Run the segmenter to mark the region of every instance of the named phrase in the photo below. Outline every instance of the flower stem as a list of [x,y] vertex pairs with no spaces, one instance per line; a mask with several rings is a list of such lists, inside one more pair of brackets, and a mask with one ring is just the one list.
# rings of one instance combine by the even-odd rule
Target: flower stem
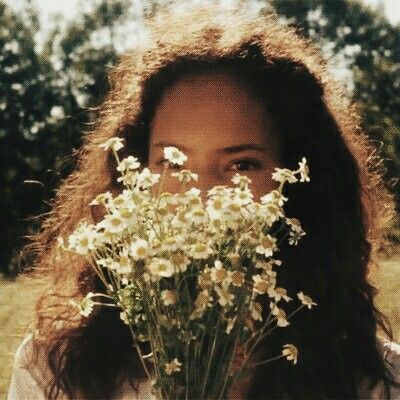
[[218,315],[218,317],[216,329],[216,331],[213,342],[211,352],[208,357],[208,363],[206,372],[202,387],[201,394],[201,398],[205,397],[204,396],[204,393],[207,383],[208,376],[210,371],[211,361],[214,354],[216,344],[218,335],[219,324],[220,320]]
[[[170,164],[166,162],[165,164],[164,162],[164,166],[160,181],[159,186],[157,193],[158,200],[159,202],[159,197],[161,193],[162,189],[162,186],[164,182],[167,170],[168,170],[169,165]],[[157,209],[158,207],[158,201],[157,203]]]

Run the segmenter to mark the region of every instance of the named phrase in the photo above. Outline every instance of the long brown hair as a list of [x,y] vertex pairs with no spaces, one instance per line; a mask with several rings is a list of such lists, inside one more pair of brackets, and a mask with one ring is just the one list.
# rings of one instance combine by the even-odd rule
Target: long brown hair
[[113,136],[125,137],[127,146],[124,152],[137,155],[145,166],[148,161],[149,143],[149,126],[156,106],[165,89],[187,72],[201,73],[218,69],[227,71],[247,85],[263,102],[279,132],[284,166],[293,169],[304,155],[310,163],[311,181],[308,185],[289,185],[286,194],[290,199],[286,207],[287,216],[298,218],[307,233],[297,247],[283,246],[279,254],[285,266],[278,275],[278,283],[293,293],[302,290],[318,301],[318,308],[294,316],[289,327],[268,338],[261,351],[265,357],[276,356],[283,343],[294,343],[302,350],[296,368],[283,360],[257,367],[248,395],[252,399],[294,398],[349,399],[357,398],[357,388],[365,378],[374,386],[382,380],[387,390],[392,378],[378,349],[377,334],[378,327],[392,340],[390,324],[373,302],[377,291],[368,280],[368,272],[374,264],[376,250],[385,243],[385,228],[395,213],[393,197],[384,186],[382,160],[360,126],[360,119],[354,105],[349,104],[339,85],[329,75],[325,64],[315,47],[291,29],[280,25],[274,17],[249,17],[237,11],[220,13],[218,9],[208,8],[191,9],[188,14],[162,13],[147,24],[152,35],[143,47],[125,55],[110,76],[111,90],[99,111],[98,122],[86,136],[78,155],[78,166],[58,190],[53,206],[31,248],[37,251],[35,271],[40,280],[49,282],[50,287],[37,303],[36,324],[37,336],[35,340],[52,377],[46,388],[46,397],[55,398],[62,391],[72,398],[81,392],[85,398],[111,398],[126,378],[145,378],[128,330],[115,310],[99,308],[87,319],[78,318],[66,300],[72,297],[81,297],[91,290],[104,291],[89,265],[81,259],[62,252],[57,246],[57,237],[66,239],[82,218],[92,220],[89,203],[97,194],[109,190],[118,191],[114,162],[98,145]]

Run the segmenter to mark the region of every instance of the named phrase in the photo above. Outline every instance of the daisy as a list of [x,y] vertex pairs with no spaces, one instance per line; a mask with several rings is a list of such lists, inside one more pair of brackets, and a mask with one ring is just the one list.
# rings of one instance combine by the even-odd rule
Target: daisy
[[170,261],[166,259],[154,257],[147,266],[150,273],[154,277],[171,277],[174,273],[174,267]]
[[277,287],[275,288],[271,288],[268,292],[268,293],[270,297],[275,299],[276,302],[280,301],[282,298],[287,302],[291,301],[293,299],[288,296],[287,295],[287,290],[281,287]]
[[176,292],[171,290],[163,290],[161,293],[161,298],[165,306],[176,304],[177,300]]
[[103,150],[107,151],[110,149],[111,149],[116,152],[125,146],[123,144],[124,139],[122,138],[116,137],[112,137],[105,142],[99,145],[99,147],[105,149]]
[[104,204],[104,205],[111,201],[113,197],[111,193],[112,192],[107,191],[107,192],[97,195],[95,199],[90,202],[89,205],[99,205]]
[[259,242],[259,236],[256,232],[252,231],[240,235],[239,242],[238,240],[239,245],[250,246],[252,247],[257,245]]
[[172,373],[177,372],[181,370],[180,368],[182,365],[183,364],[179,362],[177,358],[175,358],[169,363],[165,363],[165,370],[167,375],[171,375]]
[[[118,266],[118,262],[113,259],[108,257],[109,258],[103,258],[96,260],[96,264],[102,267],[112,270],[116,270]],[[112,291],[113,290],[112,285],[111,288],[108,288]]]
[[237,271],[233,271],[231,274],[231,283],[232,285],[237,287],[241,287],[245,281],[245,276],[243,272]]
[[137,181],[136,184],[138,188],[146,189],[150,188],[156,184],[160,179],[160,174],[153,174],[146,166],[137,177]]
[[241,202],[236,199],[232,199],[229,204],[227,204],[226,208],[226,212],[225,214],[231,217],[237,217],[235,218],[241,217],[241,214],[242,206]]
[[210,197],[214,196],[229,197],[232,189],[225,185],[217,185],[207,191],[207,196]]
[[231,278],[228,270],[224,268],[221,262],[222,261],[216,260],[213,268],[211,268],[211,278],[214,283],[223,283],[228,284],[231,282]]
[[273,265],[270,259],[269,261],[263,260],[257,260],[254,266],[258,269],[262,269],[264,272],[268,274],[269,272],[273,271]]
[[301,300],[302,304],[307,306],[310,310],[311,309],[313,305],[317,305],[317,303],[314,303],[310,297],[306,295],[305,296],[301,290],[298,294],[298,298]]
[[276,316],[277,320],[277,325],[280,327],[285,327],[289,325],[290,323],[287,321],[286,316],[286,312],[282,309],[277,306],[276,303],[271,302],[270,305],[271,311],[274,316]]
[[251,203],[253,200],[253,194],[251,190],[247,188],[242,188],[244,189],[239,188],[235,188],[233,189],[234,193],[234,200],[238,202],[242,205],[246,205]]
[[246,176],[242,175],[241,175],[238,173],[237,173],[232,177],[231,181],[236,185],[240,185],[241,187],[245,187],[250,184],[252,183],[251,179]]
[[138,158],[132,156],[128,156],[128,157],[122,160],[119,164],[116,169],[120,172],[124,172],[130,170],[134,170],[139,168],[141,164],[138,162]]
[[95,304],[93,300],[91,299],[96,295],[92,292],[90,292],[78,303],[72,299],[68,302],[73,306],[76,307],[81,315],[87,317],[90,315],[93,310]]
[[284,350],[282,351],[282,355],[286,357],[288,361],[293,361],[294,366],[297,362],[298,353],[298,349],[292,344],[286,344],[283,346]]
[[123,192],[114,198],[113,197],[109,203],[109,207],[111,210],[115,210],[121,208],[126,208],[133,209],[137,208],[132,198],[131,192],[125,189]]
[[251,315],[251,319],[252,317],[255,321],[256,320],[262,321],[262,306],[259,302],[251,301],[249,307]]
[[261,204],[265,204],[272,203],[277,205],[280,207],[284,206],[283,205],[288,199],[287,197],[283,196],[283,194],[277,190],[274,190],[269,193],[261,197],[260,200]]
[[129,171],[131,170],[124,172],[124,175],[117,178],[117,182],[121,182],[127,187],[131,186],[133,187],[136,185],[139,174],[137,171]]
[[272,179],[283,184],[283,183],[287,182],[290,183],[294,183],[298,181],[298,180],[295,175],[294,172],[288,169],[284,168],[283,169],[275,168],[275,172],[272,175]]
[[169,147],[165,147],[164,150],[164,155],[165,159],[169,161],[172,165],[183,165],[183,163],[187,161],[188,157],[182,152],[177,148],[173,146]]
[[213,281],[211,277],[211,270],[209,267],[205,267],[203,271],[201,271],[198,277],[198,283],[200,288],[202,289],[206,289],[211,287],[213,283]]
[[124,248],[122,252],[120,254],[118,259],[114,264],[116,272],[122,275],[131,273],[132,272],[133,264],[130,258],[129,257],[129,253],[128,249]]
[[130,244],[130,254],[134,260],[144,260],[149,254],[149,244],[146,240],[142,239],[139,239]]
[[280,218],[284,217],[283,212],[282,214],[282,209],[275,204],[273,203],[266,203],[268,204],[264,204],[260,205],[259,211],[259,215],[260,215],[262,219],[266,221],[268,225],[271,225]]
[[298,163],[299,167],[299,171],[301,175],[300,182],[308,182],[310,181],[309,174],[309,169],[305,162],[307,162],[305,157],[303,157],[301,162]]
[[227,288],[222,288],[218,286],[215,286],[215,291],[217,292],[218,296],[218,302],[222,307],[231,306],[233,305],[233,301],[235,297],[232,293],[231,294]]
[[123,219],[119,214],[118,212],[114,213],[113,213],[105,215],[104,219],[97,224],[98,228],[103,228],[108,232],[112,234],[113,234],[121,232],[125,229],[125,224]]
[[178,252],[176,252],[171,255],[170,258],[171,261],[174,265],[180,272],[184,272],[186,271],[188,266],[190,263],[190,259],[180,251]]
[[226,205],[226,201],[220,196],[214,196],[211,198],[207,199],[206,204],[206,210],[211,219],[220,219],[223,214]]
[[203,243],[199,242],[195,244],[191,247],[191,249],[190,254],[192,258],[197,259],[207,259],[212,253],[213,255],[213,250],[208,246],[210,245]]
[[177,178],[180,183],[186,184],[190,182],[191,181],[198,181],[198,174],[190,172],[192,171],[185,169],[178,172],[175,172],[171,173],[171,176]]
[[236,320],[237,319],[237,315],[233,318],[228,318],[227,321],[226,333],[229,334],[233,328]]
[[158,200],[158,205],[160,208],[164,208],[168,209],[168,210],[174,206],[178,205],[178,202],[174,195],[168,192],[165,192],[161,194]]
[[176,235],[178,236],[170,236],[163,239],[161,243],[161,249],[167,251],[174,252],[181,248],[184,241],[180,235]]
[[192,224],[199,225],[204,224],[208,222],[208,217],[207,212],[203,209],[199,207],[195,207],[189,214],[188,217]]
[[96,240],[99,236],[99,233],[91,226],[89,226],[84,222],[74,233],[69,236],[68,241],[68,245],[69,249],[72,249],[81,255],[85,255],[96,248]]
[[297,245],[297,244],[301,237],[307,234],[303,231],[299,220],[295,218],[286,218],[286,222],[289,226],[290,225],[291,229],[289,233],[290,236],[288,241],[290,245]]
[[258,294],[262,294],[266,293],[270,286],[270,284],[267,280],[261,279],[263,278],[259,275],[254,275],[252,278],[254,282],[253,287],[253,291]]
[[232,267],[236,268],[240,267],[241,263],[241,258],[240,254],[233,252],[231,254],[230,252],[227,256],[231,262]]
[[255,249],[257,253],[262,254],[266,257],[271,257],[273,254],[274,250],[277,250],[276,244],[277,240],[278,239],[274,238],[268,234],[267,235],[262,237],[261,242]]
[[207,307],[212,307],[212,305],[213,297],[210,295],[208,290],[206,289],[204,289],[198,294],[196,299],[194,303],[197,310],[203,310]]
[[131,209],[125,208],[120,210],[119,215],[123,221],[123,222],[127,228],[128,227],[136,226],[138,222],[137,214]]

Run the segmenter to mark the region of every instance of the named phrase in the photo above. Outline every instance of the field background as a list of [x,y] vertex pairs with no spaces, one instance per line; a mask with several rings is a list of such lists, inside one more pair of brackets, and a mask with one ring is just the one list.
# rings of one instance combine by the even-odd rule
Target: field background
[[[14,354],[20,342],[24,336],[24,330],[26,326],[33,314],[34,308],[33,296],[35,288],[33,283],[24,281],[23,284],[19,278],[15,281],[9,281],[0,278],[0,325],[1,329],[0,342],[0,399],[6,398],[9,382]],[[379,306],[387,315],[390,319],[395,337],[397,342],[400,342],[400,247],[392,256],[382,258],[379,269],[375,270],[371,275],[371,281],[381,289],[377,297],[377,302]]]

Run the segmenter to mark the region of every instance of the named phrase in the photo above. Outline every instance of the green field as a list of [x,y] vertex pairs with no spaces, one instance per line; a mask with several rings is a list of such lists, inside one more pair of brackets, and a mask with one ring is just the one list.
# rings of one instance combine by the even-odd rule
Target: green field
[[[14,282],[0,279],[0,325],[1,329],[0,350],[0,399],[6,398],[6,395],[9,382],[13,357],[18,345],[24,336],[24,329],[27,323],[33,315],[34,305],[32,301],[32,295],[34,288],[32,283],[23,283],[18,279]],[[400,341],[400,291],[398,291],[400,279],[400,252],[396,252],[397,255],[388,259],[382,260],[380,269],[375,271],[371,279],[381,290],[377,298],[378,304],[383,311],[388,315],[391,321],[395,337],[398,342]]]

